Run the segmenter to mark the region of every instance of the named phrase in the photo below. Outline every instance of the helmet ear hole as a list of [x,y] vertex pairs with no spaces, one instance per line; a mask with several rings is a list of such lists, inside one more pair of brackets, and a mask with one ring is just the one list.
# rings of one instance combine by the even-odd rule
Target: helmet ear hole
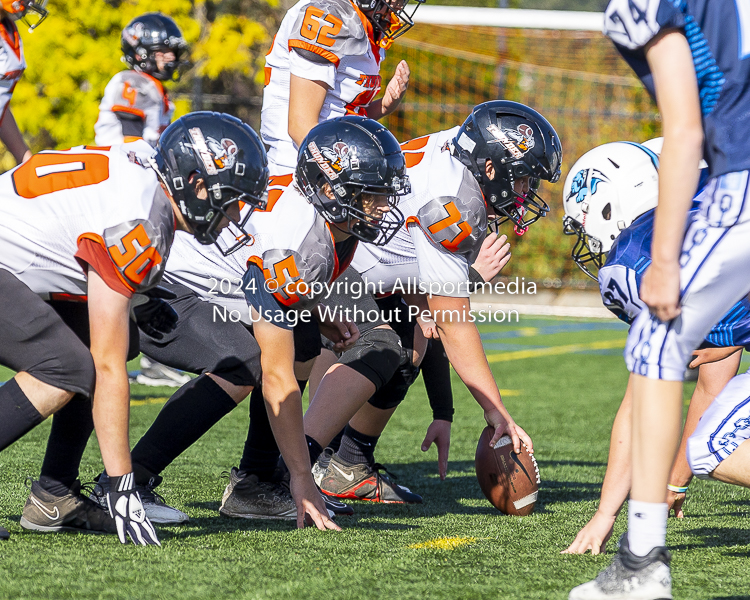
[[200,171],[191,171],[188,177],[188,184],[193,188],[195,196],[200,200],[208,200],[208,192],[204,178]]
[[609,221],[611,218],[612,214],[612,210],[611,203],[607,203],[603,209],[602,211],[602,215],[605,220]]

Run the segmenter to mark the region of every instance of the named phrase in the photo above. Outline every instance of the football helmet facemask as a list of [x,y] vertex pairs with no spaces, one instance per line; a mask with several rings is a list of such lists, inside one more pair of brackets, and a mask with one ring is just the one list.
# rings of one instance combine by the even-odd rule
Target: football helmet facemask
[[28,26],[30,33],[45,20],[48,15],[46,8],[47,0],[1,0],[2,4],[2,9],[9,15],[12,20],[20,20]]
[[355,2],[368,18],[373,27],[377,42],[380,47],[387,49],[392,45],[394,40],[404,34],[414,26],[413,17],[416,11],[426,0],[414,0],[411,12],[406,11],[409,0],[355,0]]
[[228,220],[230,229],[236,238],[236,243],[228,247],[216,244],[225,256],[237,250],[251,238],[244,227],[253,210],[265,207],[265,192],[269,176],[267,159],[264,147],[255,131],[238,119],[226,114],[211,112],[192,112],[173,122],[162,134],[156,149],[157,153],[152,164],[191,228],[193,234],[201,244],[217,243],[223,218]]
[[[178,80],[180,76],[179,67],[187,63],[183,59],[188,51],[188,46],[183,37],[180,29],[172,19],[160,13],[147,13],[132,20],[122,31],[121,40],[122,51],[124,55],[123,59],[131,69],[145,73],[161,81]],[[157,63],[156,52],[166,53],[171,51],[174,55],[174,60],[166,62],[160,69]]]
[[572,167],[565,181],[563,200],[565,215],[563,219],[563,233],[578,236],[570,256],[584,273],[593,279],[597,280],[598,270],[606,261],[607,254],[621,231],[630,226],[635,219],[657,205],[658,193],[658,155],[642,145],[631,142],[614,142],[597,147],[584,154]]
[[[517,233],[522,234],[532,224],[549,212],[549,206],[536,192],[542,179],[555,184],[559,179],[562,160],[562,149],[560,139],[551,124],[541,115],[525,105],[509,101],[496,100],[483,103],[475,107],[458,132],[453,142],[453,153],[469,169],[479,183],[488,204],[499,217],[490,223],[490,227],[495,229],[504,222],[510,220],[515,226]],[[514,188],[517,180],[529,176],[529,190],[524,194],[517,193]],[[496,171],[492,180],[487,175],[486,164],[489,160]]]
[[[403,213],[397,209],[398,197],[411,192],[404,158],[397,140],[384,126],[368,118],[356,116],[345,116],[323,122],[310,131],[300,147],[296,170],[297,183],[303,193],[328,223],[335,224],[346,224],[348,232],[363,241],[377,245],[385,245],[404,223]],[[385,197],[389,212],[370,214],[368,203],[374,197]]]

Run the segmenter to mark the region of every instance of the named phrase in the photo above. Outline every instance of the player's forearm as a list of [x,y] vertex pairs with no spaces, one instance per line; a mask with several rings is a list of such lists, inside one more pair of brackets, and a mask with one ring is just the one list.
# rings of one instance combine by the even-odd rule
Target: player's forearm
[[29,149],[18,127],[14,117],[10,109],[7,110],[0,124],[0,139],[14,157],[17,163],[21,163],[27,156]]
[[[486,411],[494,409],[499,410],[504,416],[508,413],[502,402],[498,388],[488,364],[476,325],[464,319],[463,315],[469,315],[469,298],[451,298],[434,296],[428,300],[430,309],[436,317],[436,322],[444,347],[452,366],[480,406]],[[457,310],[461,318],[451,321],[443,316],[455,315]]]
[[129,441],[129,413],[130,391],[125,363],[116,366],[95,358],[96,374],[96,385],[93,403],[93,419],[104,466],[110,476],[120,476],[132,472]]
[[632,410],[631,387],[629,383],[612,427],[608,460],[598,511],[602,514],[613,517],[617,516],[629,494],[631,482],[631,418]]
[[[687,144],[683,147],[679,141],[671,141],[668,148],[666,138],[661,156],[659,180],[659,203],[656,210],[652,248],[653,261],[664,264],[678,263],[689,209],[696,191],[699,178],[697,166],[701,156],[700,143]],[[696,168],[686,172],[684,164],[695,164]]]
[[398,102],[394,103],[388,110],[384,109],[382,105],[382,98],[375,100],[369,104],[366,110],[368,118],[372,119],[377,120],[391,113],[398,106]]
[[264,367],[263,380],[263,392],[271,427],[280,451],[291,474],[298,475],[310,472],[311,467],[304,432],[301,393],[294,377],[293,372],[284,374]]

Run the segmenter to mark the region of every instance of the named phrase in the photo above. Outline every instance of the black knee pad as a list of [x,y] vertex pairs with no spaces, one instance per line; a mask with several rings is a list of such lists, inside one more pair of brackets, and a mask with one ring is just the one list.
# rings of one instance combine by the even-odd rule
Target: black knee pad
[[34,368],[28,370],[29,374],[51,385],[70,391],[75,391],[89,398],[92,398],[96,374],[94,362],[89,350],[80,343],[66,348],[64,352],[60,352],[57,358],[59,362],[55,368],[44,373],[45,376],[40,376],[40,371]]
[[402,361],[402,349],[398,335],[391,328],[377,328],[363,332],[353,347],[346,351],[340,358],[338,362],[353,369],[367,378],[374,384],[377,390],[384,386],[391,378],[398,368]]
[[414,366],[411,362],[407,362],[399,367],[387,384],[377,390],[368,402],[374,407],[385,410],[397,407],[404,399],[410,387],[419,375],[419,367]]

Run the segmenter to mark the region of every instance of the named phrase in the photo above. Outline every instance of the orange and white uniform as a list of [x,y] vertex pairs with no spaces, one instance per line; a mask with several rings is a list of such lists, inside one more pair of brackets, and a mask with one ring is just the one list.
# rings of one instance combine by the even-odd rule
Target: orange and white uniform
[[268,156],[272,175],[293,171],[296,165],[297,149],[288,133],[290,74],[305,79],[324,82],[328,88],[318,122],[349,114],[366,115],[366,108],[379,92],[381,86],[380,65],[386,52],[375,43],[372,25],[362,12],[349,0],[301,0],[287,12],[275,37],[265,62],[265,84],[261,120],[261,137],[269,148]]
[[172,206],[147,161],[154,151],[144,141],[107,148],[81,146],[62,151],[46,151],[35,155],[24,164],[0,176],[0,268],[9,271],[33,291],[46,299],[55,298],[84,297],[87,293],[86,264],[91,265],[110,287],[128,297],[154,286],[161,278],[174,236],[174,217]]
[[137,138],[142,138],[151,145],[155,147],[161,134],[171,122],[174,111],[174,105],[169,99],[162,82],[145,73],[127,69],[116,74],[107,85],[99,109],[99,117],[95,126],[95,141],[97,145],[111,145],[131,141]]
[[451,154],[450,147],[460,127],[450,129],[402,143],[412,192],[401,199],[398,206],[405,218],[405,224],[385,246],[380,247],[369,244],[359,244],[352,265],[367,282],[383,282],[379,290],[392,291],[399,281],[403,287],[409,281],[424,286],[434,294],[444,296],[469,297],[469,267],[475,261],[486,235],[487,221],[485,200],[478,183],[468,169]]
[[0,22],[0,123],[8,108],[15,86],[20,79],[26,67],[23,49],[23,45],[16,26],[14,22],[7,17]]
[[[250,265],[256,265],[262,270],[266,286],[280,304],[290,308],[308,308],[321,294],[317,293],[315,298],[305,297],[306,287],[314,282],[326,284],[336,279],[348,265],[356,247],[356,238],[351,238],[338,246],[338,255],[328,224],[292,183],[293,175],[272,176],[269,183],[267,206],[265,210],[254,210],[244,229],[252,236],[249,243],[227,257],[223,256],[214,245],[202,247],[192,235],[178,231],[166,269],[165,281],[181,284],[191,289],[203,299],[247,314],[248,300],[243,279]],[[220,235],[218,245],[230,245],[236,242],[229,226]],[[298,295],[296,284],[304,282]]]

